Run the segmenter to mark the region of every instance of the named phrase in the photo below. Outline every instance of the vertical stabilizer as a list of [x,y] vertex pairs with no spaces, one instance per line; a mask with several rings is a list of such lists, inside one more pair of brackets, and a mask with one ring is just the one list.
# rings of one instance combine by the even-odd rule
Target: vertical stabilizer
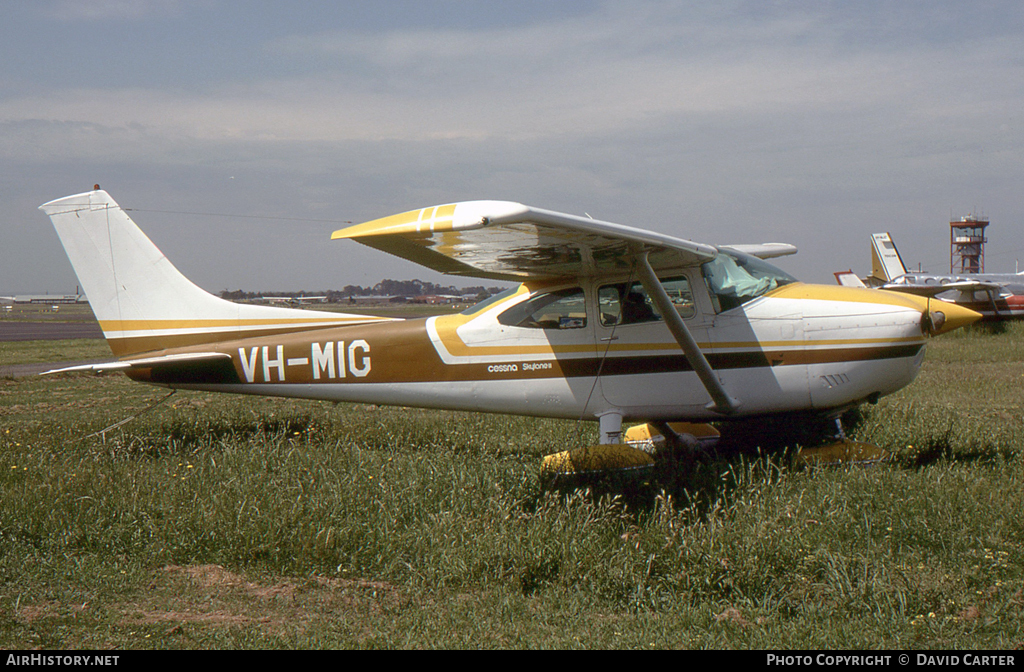
[[903,275],[907,272],[897,249],[889,233],[874,233],[871,238],[872,246],[872,272],[871,277],[881,282],[888,282]]
[[208,293],[183,276],[107,193],[98,189],[55,200],[39,206],[51,219],[103,331],[114,353],[123,355],[305,328],[322,328],[383,319],[365,316],[233,303]]

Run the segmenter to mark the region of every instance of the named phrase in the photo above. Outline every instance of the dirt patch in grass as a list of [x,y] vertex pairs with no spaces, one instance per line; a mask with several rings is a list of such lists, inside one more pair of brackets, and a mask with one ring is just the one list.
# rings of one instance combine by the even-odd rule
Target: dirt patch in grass
[[44,619],[61,619],[69,617],[73,618],[78,614],[88,609],[89,605],[87,604],[64,605],[54,601],[49,601],[40,604],[23,606],[18,609],[17,616],[22,620],[28,623],[32,623]]
[[137,603],[120,605],[125,625],[164,624],[194,625],[214,627],[257,626],[270,635],[310,628],[323,621],[350,622],[369,616],[379,616],[406,603],[395,586],[384,582],[320,577],[264,583],[214,564],[191,566],[170,565],[159,570],[150,586],[153,595]]

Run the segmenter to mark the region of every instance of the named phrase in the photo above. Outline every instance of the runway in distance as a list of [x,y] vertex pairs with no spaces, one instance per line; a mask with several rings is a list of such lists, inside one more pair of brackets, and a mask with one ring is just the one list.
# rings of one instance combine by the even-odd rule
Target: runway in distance
[[872,286],[876,288],[936,298],[962,306],[979,313],[984,321],[1000,321],[1024,318],[1024,273],[983,273],[937,274],[908,271],[896,246],[889,233],[876,233],[871,236],[872,274],[863,281],[851,271],[835,273],[838,284],[854,287]]
[[[522,283],[458,314],[406,320],[322,311],[231,303],[209,294],[185,278],[131,220],[125,211],[100,187],[39,206],[52,221],[117,361],[69,368],[61,371],[122,371],[134,380],[171,388],[576,419],[598,422],[601,445],[548,460],[546,468],[571,472],[605,468],[645,468],[655,461],[647,451],[690,444],[710,432],[700,424],[754,417],[809,413],[828,418],[908,386],[921,368],[927,339],[978,320],[979,314],[959,306],[895,292],[802,283],[763,260],[797,252],[787,244],[712,246],[637,228],[501,201],[468,201],[414,210],[335,231],[332,240],[357,242],[449,274]],[[645,423],[623,434],[623,422]]]

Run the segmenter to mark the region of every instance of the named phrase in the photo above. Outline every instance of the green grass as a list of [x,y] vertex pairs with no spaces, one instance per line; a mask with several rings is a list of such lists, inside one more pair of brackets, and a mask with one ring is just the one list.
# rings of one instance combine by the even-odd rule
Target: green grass
[[104,339],[68,339],[66,340],[17,341],[0,341],[0,365],[10,365],[44,363],[51,363],[97,359],[113,359],[112,352]]
[[539,459],[548,452],[594,440],[595,427],[572,422],[180,392],[138,419],[98,436],[88,436],[158,401],[166,392],[117,377],[69,376],[0,380],[0,648],[492,647],[497,648],[1009,648],[1021,645],[1024,601],[1024,469],[1021,430],[1024,329],[1016,326],[999,335],[978,329],[933,340],[921,376],[912,386],[851,417],[850,433],[892,451],[893,461],[868,468],[797,469],[784,451],[755,447],[697,460],[679,492],[615,499],[545,493],[538,482]]

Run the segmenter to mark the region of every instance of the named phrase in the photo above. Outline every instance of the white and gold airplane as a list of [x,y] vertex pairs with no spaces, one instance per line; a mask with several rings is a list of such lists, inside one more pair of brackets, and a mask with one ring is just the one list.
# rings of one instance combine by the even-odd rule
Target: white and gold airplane
[[[643,466],[651,461],[634,448],[671,434],[698,434],[702,431],[683,424],[810,412],[836,417],[846,409],[897,391],[911,382],[921,367],[926,339],[975,321],[979,314],[958,306],[893,292],[801,283],[762,259],[796,252],[791,245],[710,246],[635,228],[501,201],[470,201],[415,210],[335,231],[332,239],[350,239],[448,274],[522,282],[519,286],[454,315],[405,320],[227,302],[204,291],[183,276],[99,185],[92,191],[55,200],[41,206],[54,225],[117,361],[59,370],[122,371],[132,379],[172,388],[487,412],[597,421],[604,450],[592,449],[590,455],[612,455],[611,463]],[[548,461],[556,469],[582,469],[579,454]],[[623,422],[650,422],[623,436]]]

